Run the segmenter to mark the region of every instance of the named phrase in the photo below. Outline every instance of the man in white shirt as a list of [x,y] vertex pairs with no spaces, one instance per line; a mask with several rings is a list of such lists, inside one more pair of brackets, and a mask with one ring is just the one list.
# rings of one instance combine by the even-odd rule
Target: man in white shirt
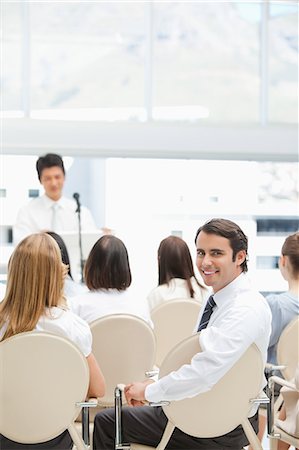
[[[265,363],[271,327],[271,313],[266,301],[258,292],[251,287],[246,275],[247,267],[247,238],[238,225],[226,219],[213,219],[200,227],[196,235],[197,266],[206,285],[213,288],[213,298],[208,299],[202,308],[198,318],[199,341],[202,351],[193,357],[192,364],[186,365],[155,382],[148,380],[127,385],[125,391],[127,401],[130,406],[141,406],[145,402],[171,401],[191,397],[210,390],[234,364],[253,342],[258,346]],[[161,439],[167,420],[161,407],[123,408],[123,436],[124,442],[145,444],[156,447]],[[242,427],[240,426],[228,434],[211,439],[205,438],[195,438],[175,429],[167,446],[168,449],[192,449],[211,450],[230,449],[239,450],[248,443]],[[114,410],[107,410],[97,414],[94,423],[94,431],[93,446],[94,450],[114,449]],[[250,413],[250,422],[257,431],[257,407]],[[209,318],[207,314],[209,309],[212,313]]]
[[[32,233],[43,231],[67,232],[72,231],[77,232],[79,227],[78,222],[78,214],[76,213],[77,205],[75,200],[66,198],[62,194],[65,178],[65,171],[63,161],[59,155],[53,154],[48,154],[37,159],[36,166],[39,180],[45,190],[45,194],[32,200],[26,205],[19,210],[13,232],[14,243],[16,244],[25,237]],[[87,208],[81,206],[81,230],[88,231],[96,230],[96,226],[90,212]]]

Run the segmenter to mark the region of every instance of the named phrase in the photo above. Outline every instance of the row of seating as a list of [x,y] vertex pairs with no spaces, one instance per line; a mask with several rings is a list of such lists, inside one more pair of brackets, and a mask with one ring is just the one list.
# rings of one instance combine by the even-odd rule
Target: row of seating
[[[50,439],[68,429],[78,450],[85,449],[86,445],[75,427],[74,422],[82,407],[95,406],[97,402],[85,402],[88,388],[88,366],[84,357],[75,345],[63,338],[45,333],[28,332],[19,334],[0,343],[0,433],[17,442],[32,443]],[[209,437],[224,433],[242,423],[253,449],[261,449],[260,444],[247,420],[247,416],[253,401],[257,397],[263,371],[261,356],[253,344],[240,360],[210,392],[165,406],[165,412],[170,421],[167,431],[168,435],[173,427],[177,426],[190,434]],[[134,316],[119,314],[100,319],[91,325],[94,344],[94,354],[99,361],[107,382],[107,395],[99,401],[102,406],[110,406],[114,401],[114,390],[117,384],[143,379],[146,371],[153,368],[155,360],[156,337],[152,329],[142,320]],[[295,365],[298,360],[298,319],[284,331],[278,346],[278,363],[284,366],[284,375],[290,379],[294,376]],[[169,354],[161,366],[160,377],[183,364],[190,362],[192,356],[200,350],[197,335],[182,341]],[[277,428],[273,426],[271,432],[277,435]],[[172,326],[172,316],[168,319]],[[190,408],[194,410],[194,414],[190,414]],[[275,442],[277,436],[270,441]],[[212,415],[213,421],[208,421]],[[208,423],[213,423],[212,429]]]

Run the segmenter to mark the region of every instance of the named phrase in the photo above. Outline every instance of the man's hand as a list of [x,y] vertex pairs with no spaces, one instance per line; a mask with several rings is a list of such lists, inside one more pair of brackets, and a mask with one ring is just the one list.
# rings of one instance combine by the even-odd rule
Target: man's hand
[[142,382],[136,382],[129,384],[125,386],[124,391],[126,397],[127,403],[130,406],[143,406],[146,401],[145,398],[145,390],[146,386],[154,382],[153,380],[149,379]]

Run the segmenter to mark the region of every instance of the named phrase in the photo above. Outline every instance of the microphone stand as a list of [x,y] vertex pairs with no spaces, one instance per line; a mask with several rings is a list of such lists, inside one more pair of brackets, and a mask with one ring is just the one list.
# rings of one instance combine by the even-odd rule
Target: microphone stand
[[78,193],[74,193],[73,196],[77,204],[77,208],[75,212],[78,213],[78,235],[79,241],[80,261],[81,279],[81,283],[84,283],[84,276],[83,274],[84,268],[83,252],[82,247],[82,239],[81,220],[81,205],[79,199],[79,195]]

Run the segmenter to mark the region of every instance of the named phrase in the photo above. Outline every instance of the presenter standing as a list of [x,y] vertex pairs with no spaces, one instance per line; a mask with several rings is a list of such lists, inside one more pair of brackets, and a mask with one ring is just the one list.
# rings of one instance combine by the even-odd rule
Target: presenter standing
[[[19,210],[13,232],[14,243],[16,244],[29,234],[42,231],[67,232],[78,232],[78,216],[76,212],[77,204],[75,200],[66,198],[62,194],[65,178],[65,169],[61,156],[54,154],[47,154],[38,158],[36,165],[39,180],[46,192],[41,196],[32,200],[26,205]],[[81,206],[81,227],[82,231],[95,231],[97,228],[90,212],[86,207]]]

